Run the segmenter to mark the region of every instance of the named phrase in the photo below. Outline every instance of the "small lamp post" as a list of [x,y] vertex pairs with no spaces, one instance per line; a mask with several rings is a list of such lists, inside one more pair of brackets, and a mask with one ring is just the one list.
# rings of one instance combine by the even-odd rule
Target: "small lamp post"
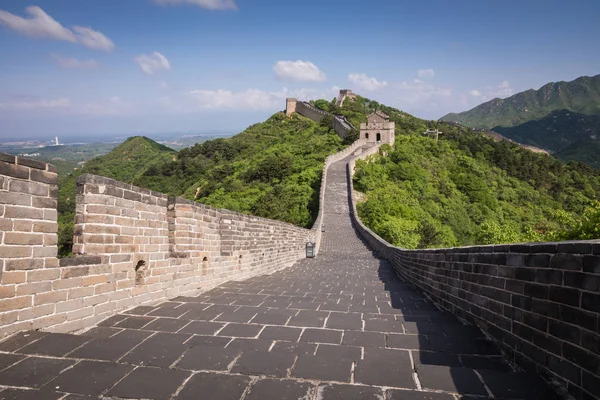
[[321,227],[321,232],[325,232],[325,224],[323,223]]
[[307,242],[306,245],[306,258],[314,258],[315,256],[315,243],[311,242]]

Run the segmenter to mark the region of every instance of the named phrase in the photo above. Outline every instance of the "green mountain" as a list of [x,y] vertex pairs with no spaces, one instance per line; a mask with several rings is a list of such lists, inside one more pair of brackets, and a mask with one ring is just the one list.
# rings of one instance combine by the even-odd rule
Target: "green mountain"
[[[363,192],[366,200],[359,204],[359,213],[366,224],[392,243],[406,247],[452,246],[479,243],[526,241],[564,237],[600,195],[600,172],[578,163],[566,164],[548,155],[533,153],[507,141],[496,142],[483,134],[457,124],[422,120],[403,112],[359,96],[355,101],[346,101],[342,109],[325,100],[314,101],[315,106],[335,114],[342,114],[356,126],[375,110],[381,110],[395,122],[397,131],[395,149],[385,144],[382,149],[388,156],[357,164],[356,189]],[[131,138],[105,156],[89,161],[82,169],[61,182],[59,193],[60,248],[62,256],[69,253],[72,230],[76,174],[87,172],[103,175],[168,194],[182,196],[205,204],[283,221],[306,227],[311,226],[317,213],[322,166],[326,156],[340,150],[357,136],[343,142],[331,128],[327,119],[317,123],[296,114],[289,118],[278,112],[264,122],[253,125],[237,136],[212,140],[175,152],[146,138]],[[445,132],[438,143],[422,134],[425,130],[437,128]]]
[[161,164],[170,160],[176,156],[175,151],[148,138],[139,136],[129,138],[106,155],[94,158],[85,163],[83,167],[67,175],[59,175],[58,219],[59,225],[59,256],[66,256],[71,252],[75,206],[76,181],[77,177],[84,173],[90,173],[108,177],[124,182],[131,183],[146,170],[156,164]]
[[569,82],[560,82],[548,83],[538,90],[531,89],[514,95],[505,99],[497,98],[482,104],[468,111],[448,114],[441,118],[440,121],[456,122],[468,127],[487,129],[498,127],[510,127],[522,124],[529,121],[541,119],[554,111],[563,110],[589,115],[600,114],[600,74],[593,77],[584,76]]
[[593,141],[581,141],[574,143],[554,154],[554,156],[567,162],[570,161],[576,161],[585,163],[595,168],[600,170],[600,141],[597,140]]
[[[593,142],[600,139],[600,114],[594,115],[587,115],[565,110],[559,110],[552,112],[543,118],[526,122],[517,126],[507,127],[498,126],[493,128],[494,131],[523,144],[531,145],[544,148],[554,152],[561,152],[568,147],[579,142]],[[596,158],[593,162],[600,162],[600,158]],[[584,159],[574,158],[580,161]],[[571,154],[575,155],[572,151]]]

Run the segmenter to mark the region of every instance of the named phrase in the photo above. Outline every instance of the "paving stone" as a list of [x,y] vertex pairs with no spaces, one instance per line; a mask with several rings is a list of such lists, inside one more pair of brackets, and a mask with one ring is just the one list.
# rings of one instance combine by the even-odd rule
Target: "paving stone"
[[256,337],[263,328],[263,325],[240,324],[234,323],[230,323],[221,330],[218,334],[219,336],[240,337]]
[[413,371],[409,353],[405,351],[373,348],[365,348],[364,360],[358,360],[355,370],[355,381],[365,384],[383,386],[417,389],[412,376]]
[[327,381],[350,382],[352,361],[348,359],[342,359],[327,357],[329,356],[299,354],[296,363],[292,372],[292,376],[300,378]]
[[371,319],[365,321],[365,325],[364,330],[367,331],[388,332],[391,333],[404,333],[404,329],[402,323],[397,321],[389,321],[381,320]]
[[9,354],[0,353],[0,370],[1,370],[8,367],[25,358],[26,356],[23,355]]
[[61,357],[93,339],[85,336],[79,336],[67,334],[62,334],[56,333],[42,338],[20,349],[18,353],[44,355],[48,356]]
[[498,398],[517,398],[521,399],[552,400],[557,400],[561,398],[553,391],[537,376],[522,372],[503,373],[489,370],[480,370],[479,372],[484,382],[491,391],[494,396]]
[[15,364],[4,370],[0,371],[0,385],[34,388],[39,388],[59,375],[65,369],[76,363],[72,360],[30,357]]
[[187,351],[181,360],[179,360],[175,366],[177,368],[189,370],[203,370],[226,371],[231,363],[241,354],[242,350],[234,348],[223,348],[207,346],[194,346]]
[[288,323],[288,326],[311,327],[324,327],[325,321],[328,316],[329,316],[329,312],[316,311],[304,310],[300,310],[296,316],[292,317]]
[[429,349],[428,344],[427,337],[422,335],[395,334],[386,334],[387,338],[386,342],[388,348],[408,349],[412,349],[417,350],[422,349],[426,350]]
[[245,400],[286,399],[313,399],[315,389],[314,384],[310,383],[287,379],[261,379],[252,386],[249,392],[245,397]]
[[116,361],[124,355],[142,342],[152,334],[151,332],[138,331],[134,330],[125,330],[110,338],[100,338],[94,339],[70,353],[69,357],[97,360]]
[[473,370],[465,368],[434,365],[422,365],[416,370],[420,381],[423,388],[430,389],[441,390],[463,394],[487,395],[485,388]]
[[0,343],[0,351],[12,352],[17,350],[33,342],[42,338],[49,333],[44,332],[34,331],[26,331],[24,332],[20,332],[12,336]]
[[104,327],[95,327],[91,329],[81,334],[81,335],[96,338],[107,338],[113,336],[118,333],[122,331],[123,330],[118,328]]
[[303,329],[297,328],[278,326],[266,326],[259,336],[260,339],[274,340],[297,341]]
[[178,331],[190,323],[188,320],[184,320],[168,318],[158,318],[152,322],[142,328],[145,330],[157,331],[168,332],[176,332]]
[[184,307],[159,307],[149,313],[146,315],[151,316],[164,317],[179,318],[181,317],[190,310],[190,308]]
[[98,325],[98,326],[103,327],[113,327],[118,323],[128,318],[128,316],[126,315],[122,315],[118,314],[110,317],[105,320],[101,321]]
[[191,310],[185,314],[185,319],[189,320],[210,321],[219,316],[222,312],[215,309],[209,309],[211,308],[207,309]]
[[350,331],[349,331],[344,332],[342,344],[352,346],[377,347],[385,347],[385,338],[383,333],[377,332]]
[[58,393],[49,391],[33,390],[27,390],[11,388],[7,388],[0,393],[0,400],[57,400],[63,397],[65,393]]
[[347,313],[349,309],[349,305],[342,304],[336,303],[324,303],[326,304],[322,304],[319,308],[320,311],[334,311],[342,313]]
[[262,350],[267,351],[270,349],[274,341],[270,340],[257,339],[247,338],[234,338],[227,346],[227,348],[233,348],[240,349],[244,351],[249,350]]
[[464,367],[472,369],[485,370],[492,370],[500,372],[509,372],[513,370],[503,357],[495,356],[490,356],[468,355],[461,355],[459,357]]
[[121,328],[135,329],[139,329],[143,327],[156,319],[156,318],[152,317],[140,316],[132,316],[124,319],[115,324],[114,327]]
[[413,351],[412,354],[415,366],[417,371],[421,365],[451,366],[455,367],[459,367],[463,366],[458,356],[454,354],[444,353],[439,352],[421,351]]
[[284,341],[277,341],[273,347],[272,347],[271,351],[277,350],[286,351],[292,354],[297,354],[295,355],[304,354],[308,354],[313,355],[317,348],[317,344],[301,342],[297,343],[290,342]]
[[342,332],[328,329],[315,329],[309,328],[305,329],[300,338],[300,341],[316,343],[325,343],[340,344],[342,339]]
[[158,307],[146,306],[139,306],[125,312],[125,314],[138,315],[145,315],[155,310]]
[[190,374],[189,372],[174,370],[141,367],[132,372],[106,393],[106,396],[112,396],[124,398],[140,398],[156,400],[169,400],[176,391]]
[[196,400],[200,399],[213,400],[239,400],[251,381],[249,377],[237,375],[214,374],[208,373],[198,373],[191,378],[175,398],[177,400]]
[[[387,400],[453,400],[456,398],[450,394],[430,392],[411,391],[401,390],[389,390],[387,393]],[[479,398],[479,400],[485,400],[485,398]]]
[[71,393],[94,395],[97,396],[105,392],[133,370],[135,367],[112,363],[95,361],[82,361],[72,368],[68,369],[46,386],[54,389]]
[[326,357],[345,360],[357,361],[361,359],[362,353],[362,349],[359,347],[344,346],[334,345],[327,345],[323,344],[318,346],[316,355]]
[[335,329],[354,330],[358,330],[362,329],[363,322],[360,314],[352,313],[346,313],[332,312],[327,319],[326,324],[327,328]]
[[213,335],[226,324],[222,322],[220,323],[216,322],[202,321],[193,321],[179,330],[179,333],[188,333],[206,335]]
[[203,335],[195,335],[185,343],[191,346],[206,346],[226,348],[225,347],[232,339],[228,337],[211,336]]
[[215,321],[232,322],[248,322],[258,313],[258,309],[255,307],[242,307],[232,312],[225,312],[216,318],[215,317]]
[[286,377],[289,368],[291,368],[295,360],[296,356],[287,352],[274,350],[270,352],[266,351],[257,350],[244,352],[240,358],[236,362],[230,372],[237,373],[255,375],[263,375],[279,377]]
[[285,325],[292,316],[296,314],[297,310],[289,310],[285,309],[283,310],[275,309],[271,309],[263,313],[258,313],[250,322],[258,324],[281,325]]
[[323,384],[318,387],[318,400],[380,400],[385,398],[382,389],[368,386],[331,384]]
[[143,366],[150,366],[167,368],[182,356],[191,346],[188,344],[183,344],[191,335],[170,334],[164,333],[157,333],[142,343],[130,352],[120,359],[120,362],[125,363]]

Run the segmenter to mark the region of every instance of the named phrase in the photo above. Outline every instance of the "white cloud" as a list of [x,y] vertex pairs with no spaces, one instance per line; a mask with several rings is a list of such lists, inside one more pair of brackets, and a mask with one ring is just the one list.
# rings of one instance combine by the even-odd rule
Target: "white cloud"
[[167,5],[188,4],[200,6],[200,7],[212,10],[236,10],[237,8],[234,0],[155,0],[155,3],[162,5]]
[[109,51],[115,48],[114,43],[107,37],[99,32],[87,27],[75,26],[71,30],[63,26],[46,13],[39,6],[31,6],[26,8],[26,12],[30,18],[25,18],[0,10],[0,24],[20,34],[35,38],[44,38],[71,42],[81,44],[91,49]]
[[356,85],[360,89],[368,91],[374,91],[388,86],[388,82],[384,81],[379,81],[373,77],[369,77],[365,74],[353,73],[348,76],[348,80]]
[[143,71],[148,74],[152,75],[156,72],[163,70],[170,70],[171,68],[170,64],[168,60],[165,56],[160,53],[155,51],[153,54],[149,55],[143,54],[136,57],[135,60],[140,66]]
[[433,78],[435,75],[435,71],[432,69],[422,69],[418,70],[418,76],[424,78]]
[[475,97],[479,97],[483,95],[482,94],[479,90],[471,90],[470,92],[471,96]]
[[257,110],[263,110],[277,108],[285,108],[284,100],[286,96],[286,90],[279,92],[269,92],[256,89],[251,89],[241,92],[236,92],[220,89],[215,91],[207,90],[193,90],[188,93],[193,98],[196,105],[201,108],[212,109],[223,109],[227,108],[234,109]]
[[312,62],[299,60],[295,61],[278,61],[273,68],[278,77],[284,79],[289,79],[297,81],[326,81],[326,75],[314,64]]
[[82,69],[86,69],[95,68],[99,66],[97,61],[93,59],[86,60],[84,61],[78,60],[74,58],[63,58],[55,54],[51,55],[57,63],[63,68]]
[[495,94],[496,97],[508,97],[514,94],[514,90],[510,87],[510,85],[509,81],[503,81],[502,83],[498,85]]

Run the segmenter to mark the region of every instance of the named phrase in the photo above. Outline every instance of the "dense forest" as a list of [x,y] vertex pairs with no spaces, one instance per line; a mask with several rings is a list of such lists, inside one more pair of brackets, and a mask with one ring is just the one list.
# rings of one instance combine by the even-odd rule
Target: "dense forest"
[[59,255],[68,256],[71,252],[75,203],[75,179],[83,173],[91,173],[108,177],[171,195],[183,197],[217,207],[279,220],[305,227],[311,226],[318,210],[318,201],[322,170],[325,158],[343,148],[344,144],[331,128],[328,120],[320,124],[298,115],[289,118],[278,112],[266,121],[251,126],[243,132],[230,138],[214,139],[176,152],[145,137],[130,138],[107,155],[91,160],[80,170],[62,179],[59,185]]
[[[343,115],[357,128],[373,110],[383,110],[396,124],[396,146],[383,145],[379,151],[383,154],[357,163],[355,189],[364,193],[358,207],[362,221],[392,244],[408,248],[550,240],[599,238],[600,216],[600,172],[581,163],[564,163],[548,155],[532,153],[506,141],[495,142],[468,128],[442,122],[422,120],[403,112],[359,96],[355,101],[346,101],[343,108],[337,107],[334,101],[318,100],[312,103],[317,107],[335,114]],[[131,138],[107,155],[90,161],[79,171],[61,180],[59,195],[60,255],[68,255],[71,247],[76,175],[86,172],[106,176],[171,195],[181,196],[209,205],[288,222],[305,227],[311,226],[317,212],[321,175],[324,159],[358,138],[356,131],[343,141],[331,130],[331,120],[327,118],[317,123],[296,114],[290,118],[277,112],[265,122],[253,125],[243,132],[230,138],[211,140],[177,152],[143,137]],[[438,141],[422,134],[428,128],[438,128],[444,132]]]
[[[433,138],[422,135],[427,124],[421,126],[397,110],[381,107],[398,125],[395,147],[383,145],[380,151],[387,156],[376,156],[366,161],[359,161],[354,179],[355,189],[364,193],[366,200],[358,205],[359,214],[363,222],[389,242],[407,248],[440,247],[482,244],[574,239],[590,239],[600,237],[600,202],[600,172],[582,163],[572,162],[566,164],[550,156],[531,152],[505,141],[495,142],[469,129],[447,124],[437,124],[444,133],[437,142]],[[353,107],[360,107],[361,102],[356,102]]]

